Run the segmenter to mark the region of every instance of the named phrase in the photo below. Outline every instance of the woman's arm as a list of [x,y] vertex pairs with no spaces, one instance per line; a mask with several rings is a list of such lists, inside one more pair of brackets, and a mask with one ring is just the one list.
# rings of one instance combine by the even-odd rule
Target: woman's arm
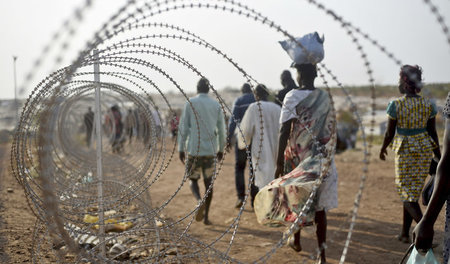
[[277,166],[274,177],[275,178],[282,176],[284,169],[284,152],[286,148],[288,140],[290,136],[292,121],[295,119],[291,119],[281,124],[278,147],[277,162]]
[[435,119],[434,117],[430,119],[429,119],[427,123],[427,131],[430,136],[434,141],[437,145],[438,147],[433,150],[434,153],[437,158],[440,159],[441,157],[441,155],[439,145],[439,141],[438,136],[436,130]]
[[389,118],[388,121],[387,127],[384,139],[383,144],[381,148],[379,156],[381,160],[385,160],[385,156],[387,155],[387,148],[394,138],[397,121],[397,120]]
[[433,192],[428,206],[421,220],[415,228],[413,232],[414,240],[417,248],[425,250],[431,248],[434,233],[433,226],[438,216],[440,211],[450,192],[450,120],[446,119],[446,127],[444,137],[444,141],[443,154],[438,165],[435,180]]

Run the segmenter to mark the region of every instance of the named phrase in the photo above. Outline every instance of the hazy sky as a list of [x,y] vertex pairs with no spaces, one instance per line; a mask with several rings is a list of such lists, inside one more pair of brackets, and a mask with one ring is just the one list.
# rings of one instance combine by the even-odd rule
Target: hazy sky
[[[382,44],[404,63],[423,66],[425,82],[450,82],[450,47],[442,30],[429,8],[420,0],[329,0],[324,2],[326,6],[377,40]],[[187,9],[156,16],[151,21],[172,23],[190,30],[208,41],[228,55],[257,80],[272,89],[280,89],[279,76],[282,70],[288,68],[291,60],[278,43],[284,36],[269,27],[237,15],[204,9]],[[23,82],[25,76],[32,68],[32,63],[42,52],[44,46],[49,44],[53,34],[58,30],[66,19],[71,16],[75,8],[83,4],[85,0],[41,0],[37,1],[21,0],[7,1],[0,1],[0,17],[2,40],[0,44],[0,98],[14,98],[13,55],[18,56],[17,65],[17,78],[19,87]],[[329,16],[304,0],[249,0],[241,2],[260,12],[280,25],[290,33],[299,36],[315,31],[325,35],[325,58],[323,62],[333,71],[344,85],[361,85],[368,84],[368,77],[360,56],[344,29]],[[187,58],[210,79],[214,86],[219,89],[228,86],[239,87],[244,80],[240,74],[221,59],[210,52],[183,42],[169,43],[163,41],[155,43],[175,50]],[[70,42],[70,47],[60,67],[69,63],[107,19],[127,1],[111,0],[94,0],[92,6],[85,14],[85,18],[81,24],[75,27],[76,35]],[[398,66],[366,41],[361,39],[361,43],[368,54],[377,84],[396,84],[398,76]],[[51,71],[56,69],[53,63],[54,54],[37,70],[33,70],[36,74],[27,91],[19,96],[23,98],[27,97],[33,87]],[[176,71],[174,75],[186,91],[193,91],[197,80],[192,75]],[[450,21],[450,0],[434,0],[445,20],[448,25]],[[170,62],[160,62],[161,67],[170,70]],[[172,86],[165,91],[174,90]]]

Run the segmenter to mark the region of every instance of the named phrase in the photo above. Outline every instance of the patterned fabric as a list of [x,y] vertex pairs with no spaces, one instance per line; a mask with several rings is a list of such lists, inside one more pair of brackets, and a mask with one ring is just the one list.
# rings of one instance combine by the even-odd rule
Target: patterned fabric
[[437,145],[427,132],[417,134],[412,136],[396,135],[392,144],[392,148],[395,153],[403,153],[403,154],[419,152],[429,152],[438,146]]
[[296,107],[300,101],[301,101],[307,97],[312,91],[313,90],[304,90],[294,89],[287,93],[283,102],[283,106],[281,112],[280,119],[279,123],[281,124],[289,120],[294,118],[298,118],[297,112],[296,111]]
[[395,182],[397,187],[397,191],[403,201],[415,202],[419,199],[423,186],[425,180],[429,172],[429,168],[433,153],[432,150],[438,146],[426,131],[427,123],[429,119],[434,118],[437,112],[436,106],[427,99],[420,97],[408,97],[404,96],[393,101],[388,106],[387,111],[388,117],[397,121],[397,132],[392,143],[392,148],[395,153],[395,169],[396,175]]
[[[326,155],[335,155],[333,151],[323,152],[318,148],[326,147],[335,142],[336,141],[330,140],[332,136],[336,136],[334,123],[335,117],[332,113],[328,94],[326,92],[316,89],[305,98],[300,101],[296,108],[297,117],[292,124],[290,137],[284,153],[285,161],[284,173],[287,174],[300,167],[300,163],[308,157],[315,157],[321,152]],[[314,136],[322,145],[317,146],[310,136]],[[319,175],[314,175],[314,181]],[[329,169],[329,163],[327,167]]]
[[337,184],[338,176],[335,163],[333,158],[329,171],[329,173],[322,183],[317,191],[318,201],[317,200],[316,211],[324,210],[328,211],[329,210],[338,207],[338,203]]
[[215,162],[214,156],[188,156],[186,163],[186,170],[188,171],[188,175],[189,179],[194,180],[199,180],[202,174],[204,178],[209,179],[214,175],[214,160]]
[[448,118],[449,120],[450,118],[450,92],[449,92],[447,97],[445,107],[444,105],[443,113],[444,117]]
[[403,201],[415,202],[418,201],[426,178],[428,174],[430,165],[433,155],[433,151],[428,151],[424,152],[413,152],[406,154],[395,154],[395,170],[396,176],[395,181],[398,193]]
[[435,104],[434,104],[428,99],[421,97],[407,97],[405,96],[390,102],[387,109],[387,112],[390,118],[397,120],[397,129],[421,129],[426,128],[428,119],[435,117],[437,113]]
[[[298,103],[296,107],[296,111],[298,118],[293,121],[289,140],[285,152],[285,162],[292,166],[297,166],[284,176],[274,180],[260,190],[255,199],[255,213],[259,223],[268,225],[281,224],[288,224],[296,220],[298,216],[309,197],[315,182],[320,180],[320,175],[324,175],[323,178],[325,182],[329,179],[329,170],[332,163],[336,141],[336,135],[335,116],[332,110],[330,100],[328,93],[318,89],[315,89],[303,100]],[[313,221],[314,212],[317,208],[317,200],[320,200],[320,195],[314,201],[312,207],[306,213],[306,218],[303,223]],[[330,181],[326,188],[337,188],[337,173],[336,175],[336,181]],[[322,190],[323,193],[336,191],[337,190]],[[316,140],[312,140],[311,136],[314,136]],[[318,147],[315,143],[319,142]],[[337,195],[334,200],[337,201]],[[318,156],[322,153],[322,157]]]

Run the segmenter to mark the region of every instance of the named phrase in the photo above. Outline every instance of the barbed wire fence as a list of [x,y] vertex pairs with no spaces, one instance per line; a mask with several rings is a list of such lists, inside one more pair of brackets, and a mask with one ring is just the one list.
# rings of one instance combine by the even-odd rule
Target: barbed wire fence
[[[54,70],[32,90],[23,108],[11,151],[11,167],[16,178],[23,187],[30,207],[37,218],[34,233],[32,259],[33,263],[45,263],[49,248],[58,262],[84,263],[89,262],[121,262],[146,263],[153,262],[228,263],[241,261],[229,254],[238,231],[241,217],[250,194],[250,183],[243,204],[231,224],[211,242],[206,243],[189,234],[196,213],[206,201],[223,166],[223,161],[216,160],[212,182],[199,204],[177,220],[164,217],[164,211],[186,183],[190,172],[186,170],[176,190],[160,205],[153,204],[151,197],[152,189],[173,161],[177,145],[170,147],[160,124],[163,117],[152,97],[152,91],[160,95],[171,117],[177,114],[169,97],[149,75],[149,71],[165,79],[175,87],[193,109],[196,125],[199,131],[208,131],[186,92],[173,76],[162,65],[154,64],[150,57],[160,57],[189,71],[197,78],[208,77],[188,59],[160,44],[158,40],[169,40],[201,48],[228,63],[254,88],[259,82],[228,55],[196,34],[183,27],[154,21],[160,15],[180,10],[198,9],[204,12],[221,12],[245,18],[294,41],[294,36],[264,15],[240,2],[231,0],[148,0],[129,1],[104,23],[69,66]],[[375,114],[375,87],[372,67],[360,39],[366,40],[394,63],[401,67],[401,60],[379,42],[318,1],[308,0],[306,4],[313,5],[335,20],[347,33],[360,57],[371,87],[371,107],[370,134],[366,135],[362,118],[348,91],[328,66],[322,63],[318,67],[319,75],[331,99],[333,112],[335,108],[330,89],[330,78],[343,92],[362,133],[363,155],[360,185],[355,196],[354,205],[343,224],[328,237],[328,243],[336,243],[336,233],[348,230],[339,263],[345,263],[367,178]],[[88,0],[73,14],[53,36],[34,64],[33,70],[28,73],[20,92],[25,93],[36,71],[52,49],[60,49],[54,63],[57,67],[62,61],[79,24],[94,1]],[[309,211],[316,193],[330,165],[332,155],[325,155],[320,177],[316,182],[307,202],[280,241],[252,262],[266,262],[302,224],[303,217]],[[117,109],[132,109],[134,140],[126,147],[122,124],[116,122]],[[86,109],[95,104],[96,109],[92,123],[92,137],[89,148],[82,143],[83,133],[80,129]],[[443,17],[436,6],[429,0],[424,0],[436,18],[450,45],[450,36]],[[225,115],[235,118],[217,89],[211,83],[210,88]],[[230,239],[226,250],[217,250],[214,246],[228,235]],[[322,248],[310,253],[309,259],[317,259]],[[142,34],[148,29],[165,31],[153,34]],[[247,159],[252,167],[249,147],[247,143]],[[209,133],[210,143],[214,148],[214,135]],[[249,183],[255,179],[251,169]],[[311,133],[312,140],[321,145]],[[259,106],[260,121],[263,113]],[[56,47],[57,40],[63,44]],[[122,35],[133,37],[123,39]],[[238,125],[238,133],[243,133]]]

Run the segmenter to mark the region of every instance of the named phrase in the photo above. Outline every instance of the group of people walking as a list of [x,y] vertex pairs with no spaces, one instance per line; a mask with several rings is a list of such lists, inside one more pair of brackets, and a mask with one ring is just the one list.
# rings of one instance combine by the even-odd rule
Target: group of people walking
[[[104,118],[104,122],[105,132],[111,135],[111,145],[113,153],[121,151],[124,138],[122,137],[124,126],[122,119],[122,115],[118,106],[114,104],[108,111]],[[84,115],[84,122],[86,134],[85,139],[88,149],[91,145],[92,140],[93,142],[92,134],[94,126],[94,113],[91,107],[88,107],[88,111]],[[130,141],[131,141],[132,134],[130,134],[128,123],[130,120],[130,114],[129,112],[125,120],[127,124],[125,128]]]
[[[327,223],[327,211],[337,207],[337,174],[334,158],[336,143],[336,116],[328,93],[314,86],[317,70],[315,64],[296,64],[298,87],[294,82],[289,71],[284,71],[280,77],[284,88],[276,97],[278,102],[270,102],[268,88],[258,83],[253,92],[249,83],[241,87],[242,94],[233,104],[232,114],[226,135],[224,114],[221,105],[208,95],[209,81],[203,77],[197,84],[197,96],[190,98],[185,104],[179,124],[178,145],[180,160],[185,164],[191,190],[198,203],[195,219],[210,225],[209,215],[213,193],[212,184],[218,163],[222,160],[224,152],[235,148],[235,178],[237,199],[235,207],[242,208],[246,192],[244,173],[249,159],[250,183],[250,202],[260,223],[298,223],[293,235],[288,238],[288,245],[296,251],[301,251],[301,226],[315,222],[318,245],[320,252],[319,263],[326,263],[325,250]],[[424,250],[431,247],[433,225],[450,189],[450,182],[447,178],[450,164],[448,150],[450,127],[447,118],[443,154],[441,158],[435,123],[437,108],[430,100],[419,95],[422,84],[421,67],[406,65],[400,69],[399,91],[403,96],[389,103],[387,110],[389,119],[386,135],[380,151],[380,159],[385,160],[390,145],[395,153],[395,181],[398,193],[403,203],[403,222],[402,229],[397,237],[401,242],[410,243],[410,229],[413,220],[419,223],[414,230],[416,247]],[[438,166],[434,192],[426,212],[422,214],[418,202],[433,156],[441,160]],[[319,186],[311,206],[300,216],[302,209],[308,199],[310,191],[315,190],[311,184]],[[204,202],[200,193],[198,181],[202,176],[206,191]],[[450,239],[446,237],[444,258],[447,262]],[[443,116],[449,118],[449,94]]]
[[[335,118],[328,93],[314,87],[314,81],[317,75],[316,65],[310,64],[296,65],[299,87],[295,85],[289,71],[284,71],[280,79],[285,87],[276,97],[283,100],[276,103],[269,101],[269,90],[262,84],[257,84],[253,94],[249,84],[244,84],[241,89],[242,95],[234,102],[227,136],[225,132],[225,122],[222,108],[217,101],[208,96],[209,86],[208,79],[201,78],[197,85],[197,96],[190,98],[185,104],[179,125],[178,146],[180,160],[185,164],[191,190],[198,203],[196,219],[210,225],[209,214],[213,194],[212,181],[216,171],[217,162],[223,158],[223,153],[235,146],[235,176],[237,199],[235,207],[240,208],[243,204],[245,196],[245,188],[244,171],[249,157],[250,174],[254,176],[250,184],[250,201],[260,222],[269,221],[283,223],[293,223],[302,209],[301,203],[307,198],[302,190],[305,184],[321,179],[322,181],[313,206],[314,216],[311,220],[317,224],[317,232],[318,244],[321,249],[320,260],[325,264],[326,218],[326,211],[337,207],[337,174],[333,158],[336,135]],[[301,251],[300,232],[298,228],[288,244],[296,251]],[[206,191],[204,203],[199,191],[198,181],[202,174]]]
[[[109,108],[107,110],[103,117],[102,122],[103,133],[108,136],[111,147],[112,153],[122,153],[126,140],[130,145],[134,139],[132,138],[143,138],[144,143],[147,143],[150,132],[150,125],[143,116],[143,113],[137,109],[128,109],[123,115],[120,107],[116,103]],[[85,138],[86,145],[89,149],[92,141],[93,143],[94,117],[95,115],[91,107],[88,107],[88,111],[84,114],[83,119],[86,134]],[[156,109],[151,112],[154,125],[155,134],[157,135],[160,131],[160,125],[159,116]]]
[[[329,94],[313,85],[318,71],[315,64],[295,64],[298,87],[287,69],[281,75],[282,88],[275,97],[276,101],[270,100],[271,95],[263,84],[258,84],[253,90],[247,82],[241,88],[242,95],[234,101],[231,118],[227,130],[222,106],[208,94],[211,85],[205,77],[197,82],[197,95],[186,102],[180,119],[175,114],[171,126],[172,137],[177,136],[179,157],[185,165],[190,188],[198,204],[195,219],[211,226],[209,215],[213,193],[213,181],[219,162],[223,159],[224,151],[230,152],[234,146],[235,161],[234,169],[237,200],[234,206],[241,209],[246,195],[245,170],[248,162],[250,178],[250,203],[259,222],[265,224],[297,224],[292,235],[287,239],[287,244],[297,252],[302,250],[300,226],[315,223],[318,246],[320,250],[320,263],[326,263],[325,255],[328,211],[337,207],[337,172],[334,160],[337,138],[336,117]],[[395,154],[395,183],[398,194],[403,203],[403,225],[396,239],[405,243],[415,243],[416,249],[425,251],[431,248],[434,233],[433,226],[443,205],[447,201],[445,232],[450,233],[450,208],[449,204],[450,184],[450,92],[442,114],[446,118],[443,151],[441,155],[436,124],[437,107],[432,101],[419,95],[422,88],[422,69],[418,66],[405,65],[400,68],[399,91],[402,96],[390,102],[387,107],[388,120],[386,133],[380,150],[379,159],[386,160],[389,145]],[[123,129],[131,142],[137,122],[134,112],[128,111],[124,126],[118,106],[110,108],[112,127],[115,127],[112,144],[113,151],[117,151]],[[418,202],[433,159],[439,161],[434,182],[434,189],[427,208],[423,214]],[[94,113],[90,108],[83,118],[86,129],[86,145],[90,147],[93,127]],[[446,235],[444,243],[444,263],[448,263],[450,256],[450,236]],[[302,211],[311,191],[317,192],[310,206]],[[205,197],[201,196],[198,182],[202,177],[205,188]],[[410,231],[413,220],[417,223],[411,240]]]

